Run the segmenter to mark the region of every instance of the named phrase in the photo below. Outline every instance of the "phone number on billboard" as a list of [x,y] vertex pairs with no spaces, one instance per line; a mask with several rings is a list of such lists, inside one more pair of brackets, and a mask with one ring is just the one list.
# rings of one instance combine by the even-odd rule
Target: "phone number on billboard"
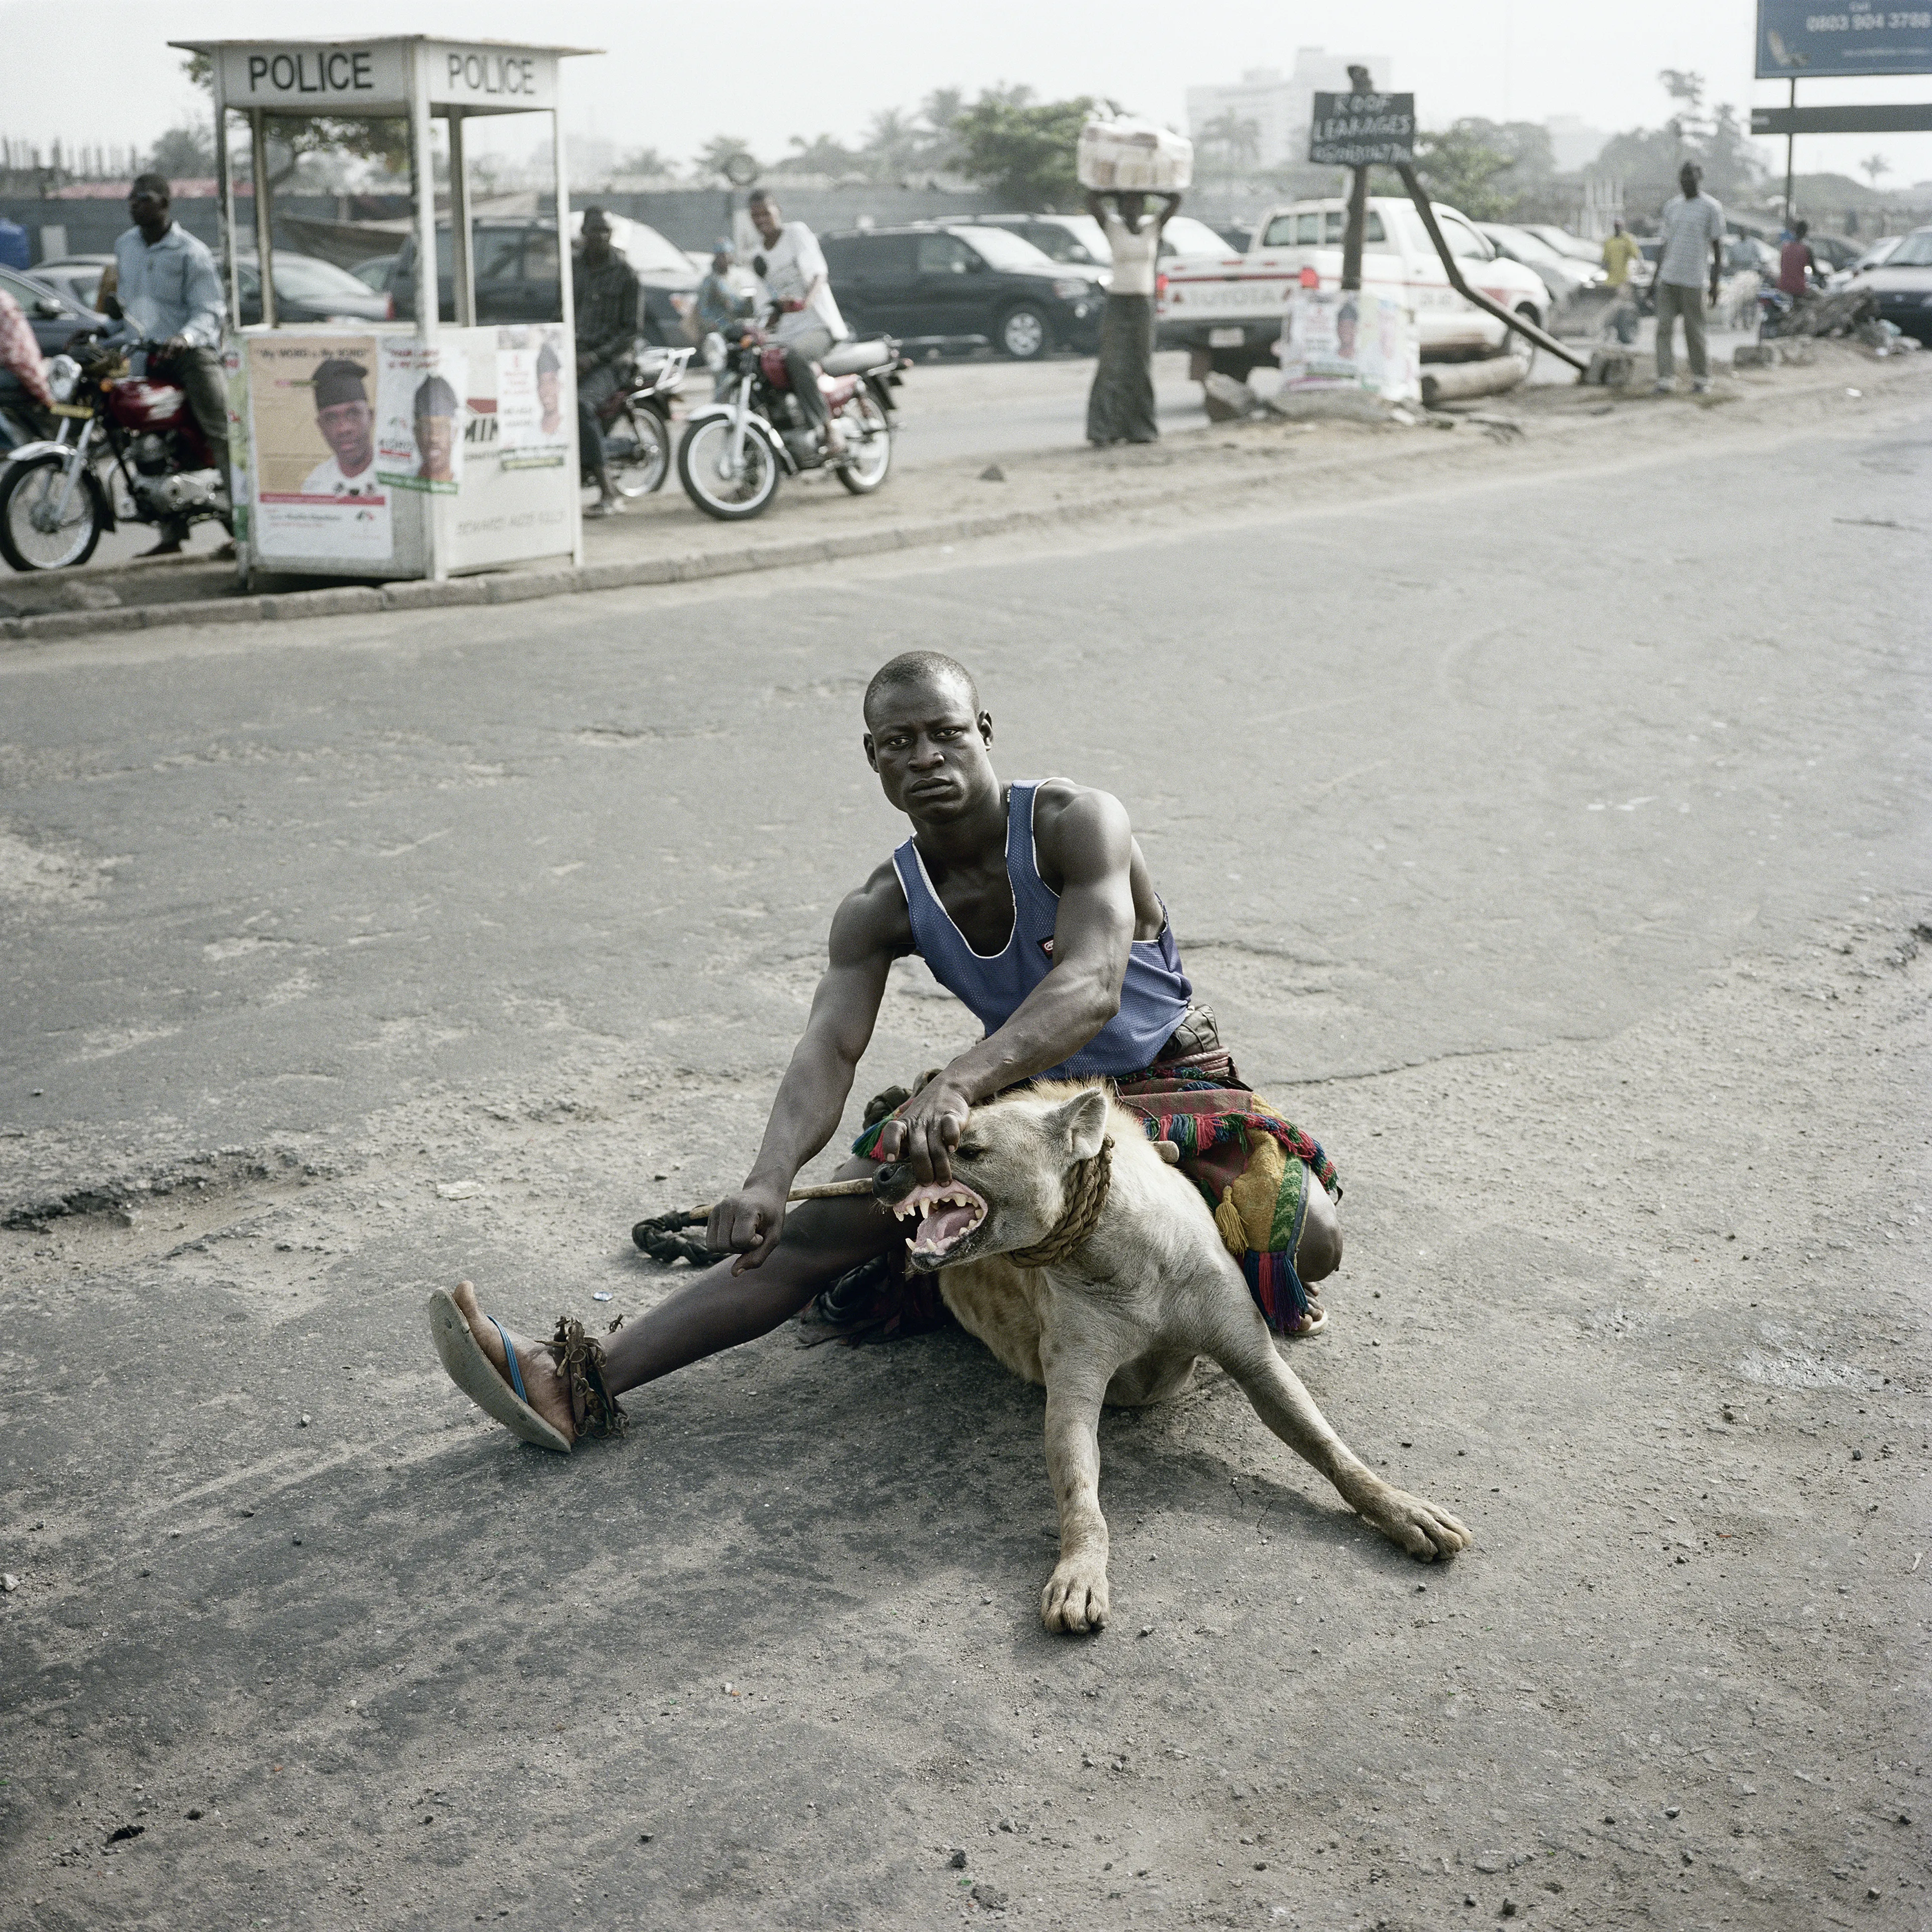
[[1816,14],[1806,16],[1805,27],[1808,32],[1819,33],[1932,28],[1932,11],[1901,11]]

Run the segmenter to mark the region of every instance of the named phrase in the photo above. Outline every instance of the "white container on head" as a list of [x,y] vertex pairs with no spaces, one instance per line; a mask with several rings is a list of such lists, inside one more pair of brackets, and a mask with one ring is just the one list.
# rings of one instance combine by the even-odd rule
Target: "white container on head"
[[1193,148],[1189,139],[1148,121],[1124,118],[1090,121],[1082,129],[1077,145],[1077,174],[1082,187],[1097,192],[1178,192],[1191,185]]

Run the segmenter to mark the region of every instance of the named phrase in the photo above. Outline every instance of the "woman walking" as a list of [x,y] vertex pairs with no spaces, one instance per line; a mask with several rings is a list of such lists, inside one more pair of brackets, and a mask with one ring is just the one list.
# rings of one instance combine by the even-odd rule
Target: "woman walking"
[[[1181,203],[1178,192],[1151,197],[1139,191],[1088,194],[1088,208],[1105,232],[1112,255],[1112,278],[1102,320],[1096,374],[1090,398],[1086,435],[1096,447],[1120,442],[1148,443],[1159,440],[1151,371],[1154,334],[1155,270],[1161,231]],[[1148,213],[1150,198],[1165,203],[1157,214]]]

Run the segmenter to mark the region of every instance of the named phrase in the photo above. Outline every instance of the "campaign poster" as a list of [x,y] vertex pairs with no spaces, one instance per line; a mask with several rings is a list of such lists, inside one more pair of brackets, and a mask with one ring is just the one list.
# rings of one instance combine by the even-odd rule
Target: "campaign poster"
[[1288,308],[1280,354],[1286,391],[1356,387],[1392,401],[1420,400],[1420,340],[1412,311],[1401,303],[1365,291],[1296,290]]
[[572,407],[566,359],[571,352],[560,324],[499,328],[496,351],[496,441],[501,466],[506,470],[562,466],[569,458],[571,428],[566,411]]
[[377,338],[250,338],[247,341],[250,432],[246,444],[252,549],[266,561],[283,556],[387,562],[393,550],[390,492],[378,466],[375,424]]
[[377,473],[385,483],[398,488],[453,496],[460,489],[468,355],[460,335],[426,345],[411,337],[382,338],[377,404]]

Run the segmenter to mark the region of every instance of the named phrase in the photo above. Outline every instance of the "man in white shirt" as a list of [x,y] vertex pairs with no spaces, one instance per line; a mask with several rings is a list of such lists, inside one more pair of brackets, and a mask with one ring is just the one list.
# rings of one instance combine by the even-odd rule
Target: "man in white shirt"
[[317,427],[333,454],[309,473],[302,488],[304,495],[343,497],[370,496],[382,493],[376,477],[372,408],[365,388],[366,369],[351,360],[334,357],[317,365],[312,380]]
[[1718,200],[1701,191],[1702,171],[1694,163],[1685,162],[1679,174],[1682,192],[1666,204],[1660,214],[1660,246],[1654,284],[1656,314],[1656,393],[1669,393],[1673,386],[1675,370],[1672,338],[1675,319],[1681,315],[1695,393],[1709,388],[1704,292],[1706,257],[1708,257],[1708,300],[1714,305],[1722,274],[1725,218]]
[[752,196],[747,211],[766,248],[755,266],[782,314],[772,332],[774,341],[784,350],[793,389],[809,423],[824,433],[829,454],[835,464],[844,458],[846,448],[841,428],[830,416],[818,386],[816,364],[834,344],[850,334],[830,289],[827,266],[815,236],[805,223],[784,221],[778,204],[761,190]]

